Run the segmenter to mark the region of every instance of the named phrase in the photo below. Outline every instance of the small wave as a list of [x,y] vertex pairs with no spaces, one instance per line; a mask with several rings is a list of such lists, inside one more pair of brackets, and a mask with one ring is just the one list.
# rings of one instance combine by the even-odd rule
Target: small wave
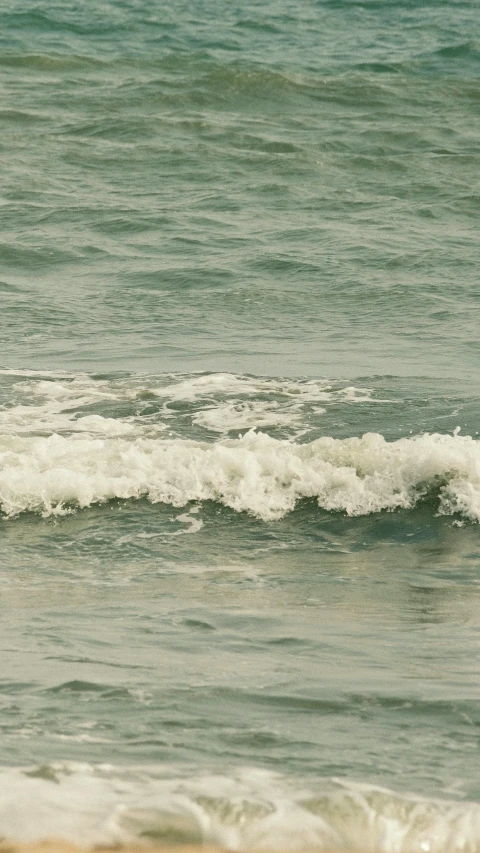
[[42,72],[49,71],[93,70],[94,71],[106,65],[106,61],[94,57],[59,53],[3,53],[0,57],[0,67],[30,70]]
[[[303,499],[315,499],[321,508],[354,516],[414,506],[427,497],[434,500],[440,513],[460,513],[472,520],[480,519],[480,457],[478,441],[466,435],[422,434],[389,442],[377,431],[350,438],[319,437],[307,442],[306,434],[321,435],[322,419],[330,409],[395,402],[378,398],[370,389],[322,380],[275,379],[225,373],[113,377],[3,370],[3,405],[0,411],[0,508],[8,518],[29,510],[47,515],[62,515],[77,507],[86,507],[116,499],[145,499],[178,507],[210,500],[268,521],[282,518]],[[188,517],[188,533],[201,529],[201,520]]]
[[85,507],[115,499],[147,498],[151,502],[181,507],[191,502],[215,501],[238,512],[246,512],[267,522],[279,519],[294,509],[297,502],[305,498],[315,498],[319,507],[353,516],[411,507],[426,497],[434,495],[439,513],[459,513],[471,520],[480,521],[480,452],[478,440],[457,435],[425,434],[390,442],[377,432],[346,439],[326,437],[302,444],[276,438],[251,430],[238,439],[222,439],[211,443],[192,440],[118,437],[64,436],[55,434],[44,437],[5,435],[0,438],[0,505],[6,516],[13,517],[24,511],[41,512],[44,516],[65,514],[73,507]]

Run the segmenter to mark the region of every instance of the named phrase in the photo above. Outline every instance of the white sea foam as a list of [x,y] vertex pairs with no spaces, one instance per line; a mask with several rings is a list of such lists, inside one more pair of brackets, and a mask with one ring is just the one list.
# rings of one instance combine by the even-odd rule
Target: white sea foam
[[64,432],[83,432],[119,435],[131,431],[131,425],[126,421],[121,419],[106,417],[91,413],[82,415],[82,410],[88,409],[96,404],[117,401],[118,393],[109,382],[96,381],[85,375],[79,375],[57,379],[43,376],[29,381],[17,382],[13,387],[13,396],[0,411],[0,434],[18,434]]
[[[18,380],[11,386],[10,395],[0,412],[0,433],[33,434],[52,432],[66,433],[86,431],[95,434],[120,435],[135,430],[137,436],[152,436],[168,428],[175,430],[180,411],[183,429],[188,422],[214,433],[225,434],[256,428],[281,428],[293,437],[300,437],[312,427],[312,417],[315,422],[330,405],[380,402],[369,389],[339,385],[335,387],[325,380],[288,380],[243,376],[225,373],[180,375],[168,374],[159,377],[131,376],[120,378],[101,378],[80,374],[38,374],[34,371],[12,372],[0,371],[0,375],[8,376]],[[104,411],[121,406],[123,414],[110,417]]]
[[[224,434],[232,431],[256,428],[281,427],[295,428],[302,424],[302,414],[298,405],[282,407],[277,401],[265,402],[233,401],[204,408],[193,416],[193,422],[211,431]],[[317,409],[316,414],[324,413],[325,409]]]
[[278,850],[298,851],[346,849],[387,853],[455,853],[480,850],[480,804],[430,799],[346,780],[324,779],[303,783],[272,772],[252,768],[235,770],[228,775],[200,774],[185,768],[116,768],[111,766],[56,762],[48,766],[0,769],[0,833],[7,838],[27,841],[56,836],[86,844],[113,844],[125,842],[149,842],[217,843],[233,850]]
[[[223,373],[110,378],[30,373],[14,375],[0,412],[0,508],[10,518],[29,509],[49,516],[113,499],[142,498],[183,508],[188,502],[216,501],[239,512],[244,511],[267,521],[282,518],[303,498],[315,498],[320,507],[353,515],[411,507],[428,492],[437,493],[439,512],[458,512],[471,519],[480,519],[480,478],[478,441],[456,435],[422,435],[389,443],[377,432],[350,439],[323,438],[301,444],[298,439],[309,431],[313,418],[317,431],[323,413],[331,405],[372,402],[374,397],[368,389],[332,385],[325,381],[268,379]],[[218,436],[216,442],[188,440],[200,427]],[[284,441],[257,430],[279,429],[290,438]],[[187,529],[201,529],[198,520]],[[233,430],[238,437],[226,438]]]
[[289,398],[312,402],[339,399],[363,401],[373,399],[372,390],[351,386],[335,388],[328,380],[307,380],[281,379],[240,375],[224,373],[182,376],[171,375],[172,381],[157,387],[151,387],[156,396],[168,398],[175,401],[193,401],[214,396],[249,396],[263,394],[276,394]]
[[0,437],[0,506],[8,517],[26,510],[38,511],[46,515],[63,513],[73,506],[83,507],[117,498],[124,499],[145,497],[153,503],[160,502],[180,508],[190,502],[216,501],[239,512],[244,511],[267,521],[278,519],[291,511],[301,498],[315,498],[319,506],[327,510],[342,511],[351,516],[411,507],[428,493],[437,494],[439,512],[458,512],[470,519],[480,521],[480,446],[478,440],[458,435],[426,434],[388,442],[378,433],[369,433],[360,438],[337,439],[326,437],[304,444],[279,439],[251,430],[239,439],[221,439],[214,442],[73,434],[41,436],[4,435]]

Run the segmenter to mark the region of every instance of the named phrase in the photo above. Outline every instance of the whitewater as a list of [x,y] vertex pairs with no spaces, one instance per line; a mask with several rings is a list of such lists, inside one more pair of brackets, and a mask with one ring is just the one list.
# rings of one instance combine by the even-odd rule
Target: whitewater
[[47,838],[60,830],[63,837],[81,844],[114,845],[143,842],[221,845],[230,850],[267,850],[281,847],[286,851],[357,850],[374,849],[387,853],[413,851],[437,853],[478,849],[480,837],[480,810],[478,805],[397,795],[387,789],[335,779],[318,780],[317,785],[300,784],[277,773],[264,772],[250,768],[234,769],[229,776],[220,774],[196,775],[191,772],[183,778],[172,777],[172,768],[149,768],[150,777],[135,768],[126,768],[120,772],[107,765],[93,767],[88,765],[57,763],[49,766],[24,768],[17,770],[0,769],[0,780],[9,790],[0,807],[0,822],[9,836],[28,842],[40,834]]
[[[387,441],[382,434],[371,432],[342,439],[324,435],[309,441],[312,431],[320,432],[328,409],[391,405],[398,408],[402,401],[378,396],[369,389],[346,384],[307,380],[300,381],[228,374],[173,375],[100,379],[86,375],[22,374],[6,371],[5,405],[0,415],[0,506],[8,519],[26,511],[58,516],[94,504],[140,498],[177,507],[210,500],[270,522],[285,516],[303,499],[314,499],[320,508],[353,516],[414,507],[418,502],[429,500],[435,511],[480,520],[480,455],[478,438],[460,435],[459,425],[450,434],[424,433]],[[112,416],[98,413],[108,407]],[[198,430],[206,437],[198,441]]]
[[[68,513],[72,506],[85,507],[115,499],[147,498],[150,502],[182,507],[190,502],[217,501],[239,512],[248,512],[266,521],[277,520],[292,510],[300,499],[315,498],[319,507],[331,511],[343,511],[352,516],[410,507],[426,497],[436,500],[436,510],[447,515],[457,513],[471,520],[480,521],[480,445],[469,436],[423,435],[387,443],[380,434],[367,434],[361,437],[341,440],[325,437],[310,443],[296,444],[250,430],[243,437],[209,444],[184,440],[97,438],[78,435],[64,437],[57,434],[38,438],[3,437],[0,441],[0,499],[3,512],[10,518],[23,511],[39,511],[45,516]],[[80,425],[80,429],[88,429],[91,420],[87,418]]]

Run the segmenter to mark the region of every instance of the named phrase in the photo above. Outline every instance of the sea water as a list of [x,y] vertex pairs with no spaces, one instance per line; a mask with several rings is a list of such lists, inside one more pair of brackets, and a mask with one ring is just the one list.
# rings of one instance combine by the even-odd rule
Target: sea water
[[478,0],[297,0],[192,2],[20,0],[0,3],[0,342],[0,591],[0,836],[29,839],[55,835],[93,844],[134,840],[216,842],[238,849],[476,852],[480,847],[480,404],[479,400],[480,20]]

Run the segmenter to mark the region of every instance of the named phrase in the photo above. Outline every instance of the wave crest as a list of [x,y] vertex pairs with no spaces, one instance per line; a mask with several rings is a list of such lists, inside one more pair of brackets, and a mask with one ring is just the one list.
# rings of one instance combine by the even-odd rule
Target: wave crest
[[0,440],[0,507],[10,518],[24,511],[40,512],[44,515],[63,514],[75,506],[84,507],[114,499],[146,498],[151,501],[180,507],[192,501],[216,501],[238,512],[246,512],[266,521],[278,520],[294,509],[297,502],[305,498],[315,498],[320,508],[353,516],[411,507],[431,493],[438,497],[438,511],[445,514],[460,513],[470,520],[480,520],[480,453],[478,440],[457,435],[425,434],[390,442],[377,432],[346,439],[325,437],[303,444],[274,438],[261,432],[251,430],[238,439],[225,439],[214,442],[136,437],[95,437],[76,434],[65,436],[54,434],[46,437],[2,436]]

